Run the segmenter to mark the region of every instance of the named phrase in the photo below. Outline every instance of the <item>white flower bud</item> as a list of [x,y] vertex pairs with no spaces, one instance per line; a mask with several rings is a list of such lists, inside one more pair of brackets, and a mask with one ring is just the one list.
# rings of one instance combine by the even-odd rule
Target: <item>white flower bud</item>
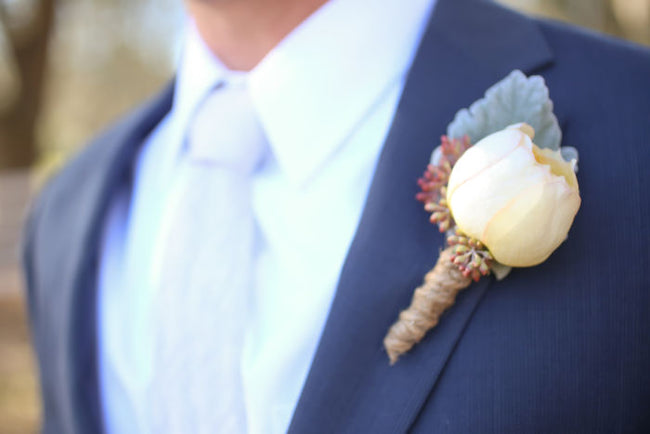
[[455,222],[464,233],[483,242],[500,264],[516,267],[532,266],[543,262],[565,240],[581,202],[577,180],[571,163],[563,161],[559,151],[538,148],[532,141],[535,132],[528,124],[517,124],[485,137],[464,153],[453,168],[448,185],[447,200]]

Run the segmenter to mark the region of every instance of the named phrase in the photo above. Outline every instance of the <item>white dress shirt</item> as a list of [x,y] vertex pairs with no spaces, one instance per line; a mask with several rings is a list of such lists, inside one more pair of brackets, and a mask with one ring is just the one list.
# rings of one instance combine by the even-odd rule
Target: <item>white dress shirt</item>
[[[151,384],[153,364],[152,301],[156,297],[154,247],[159,238],[162,211],[177,174],[179,155],[183,152],[187,127],[198,104],[214,85],[222,81],[245,79],[270,146],[270,154],[263,166],[252,177],[253,209],[260,232],[254,278],[252,320],[247,326],[242,366],[248,432],[255,433],[279,433],[287,430],[320,338],[346,254],[357,227],[379,154],[393,118],[409,67],[435,0],[331,0],[298,26],[249,73],[229,72],[210,52],[190,24],[177,78],[172,109],[146,140],[137,160],[132,191],[123,191],[112,204],[105,227],[99,277],[98,320],[101,399],[106,428],[109,433],[150,432],[146,396]],[[229,399],[220,392],[213,399]],[[228,255],[228,246],[224,246],[222,255]]]

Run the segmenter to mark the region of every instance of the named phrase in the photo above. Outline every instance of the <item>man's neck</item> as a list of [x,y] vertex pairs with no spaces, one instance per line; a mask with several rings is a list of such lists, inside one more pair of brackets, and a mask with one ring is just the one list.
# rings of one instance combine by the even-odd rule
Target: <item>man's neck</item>
[[213,53],[231,70],[248,71],[255,67],[270,50],[305,19],[328,0],[187,0],[187,8],[194,20],[201,36]]

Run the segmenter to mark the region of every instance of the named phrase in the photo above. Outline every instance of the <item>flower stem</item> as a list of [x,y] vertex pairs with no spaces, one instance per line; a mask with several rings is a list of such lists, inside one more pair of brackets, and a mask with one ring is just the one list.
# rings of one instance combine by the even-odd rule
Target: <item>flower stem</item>
[[470,277],[466,277],[452,261],[453,248],[449,247],[442,251],[434,268],[425,275],[423,284],[415,290],[410,306],[401,312],[397,321],[392,325],[384,339],[384,346],[388,354],[391,365],[395,364],[399,357],[408,351],[423,338],[428,331],[437,325],[443,312],[454,303],[457,293],[468,286],[472,281]]

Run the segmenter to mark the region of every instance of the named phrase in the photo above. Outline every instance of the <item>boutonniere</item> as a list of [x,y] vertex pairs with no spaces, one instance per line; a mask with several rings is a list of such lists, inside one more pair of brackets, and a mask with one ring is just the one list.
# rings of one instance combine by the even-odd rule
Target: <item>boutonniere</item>
[[425,275],[423,284],[415,290],[410,306],[400,314],[384,339],[384,345],[392,365],[422,339],[429,330],[435,327],[444,311],[452,305],[458,292],[492,272],[497,279],[504,279],[512,267],[529,267],[543,263],[566,238],[581,202],[576,174],[578,153],[573,147],[560,148],[561,133],[544,80],[538,76],[526,77],[521,71],[513,71],[510,75],[487,90],[484,98],[457,113],[439,147],[434,150],[431,161],[419,183],[422,190],[417,196],[430,216],[430,220],[446,235],[447,247],[441,252],[434,268]]

